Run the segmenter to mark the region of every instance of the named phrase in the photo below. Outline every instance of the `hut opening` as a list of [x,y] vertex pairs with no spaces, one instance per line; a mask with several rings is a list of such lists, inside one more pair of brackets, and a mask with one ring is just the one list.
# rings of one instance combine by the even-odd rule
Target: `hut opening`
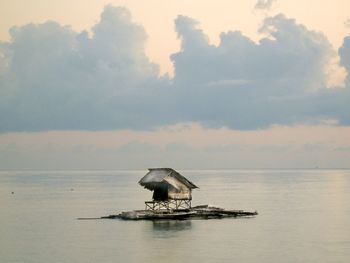
[[146,206],[146,210],[164,210],[162,209],[171,210],[190,209],[191,207],[192,193],[192,189],[199,188],[183,176],[174,170],[170,168],[151,168],[147,174],[139,181],[139,184],[149,190],[153,191],[153,201],[149,201],[145,202]]

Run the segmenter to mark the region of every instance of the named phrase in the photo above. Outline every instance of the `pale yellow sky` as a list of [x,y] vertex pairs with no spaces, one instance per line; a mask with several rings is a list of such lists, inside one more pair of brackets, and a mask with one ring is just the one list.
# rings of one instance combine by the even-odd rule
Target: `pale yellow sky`
[[300,23],[304,24],[310,29],[324,32],[333,45],[337,49],[342,43],[344,36],[350,34],[350,29],[344,26],[344,21],[350,18],[350,0],[277,0],[269,11],[254,10],[255,0],[190,0],[149,0],[145,1],[135,0],[39,0],[32,0],[28,1],[14,0],[8,1],[0,0],[0,40],[4,41],[9,39],[8,29],[14,25],[21,25],[32,22],[39,23],[54,19],[64,25],[71,25],[73,29],[78,30],[90,29],[98,20],[104,6],[110,4],[129,7],[135,22],[143,25],[149,36],[146,48],[146,52],[153,61],[161,65],[161,72],[172,72],[172,66],[168,56],[179,49],[179,42],[174,31],[174,20],[178,14],[186,15],[199,20],[203,29],[209,36],[212,43],[217,44],[220,32],[231,30],[240,30],[246,35],[255,40],[260,38],[257,31],[265,16],[283,13],[289,17],[294,18]]

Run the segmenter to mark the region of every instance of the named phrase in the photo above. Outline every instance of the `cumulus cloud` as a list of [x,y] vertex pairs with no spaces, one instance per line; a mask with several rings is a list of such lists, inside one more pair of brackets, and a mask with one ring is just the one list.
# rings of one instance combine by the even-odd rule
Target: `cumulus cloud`
[[[343,45],[340,47],[339,52],[341,63],[345,68],[346,68],[347,72],[350,72],[350,36],[348,36],[344,38],[344,40]],[[348,73],[348,75],[348,81],[350,76]]]
[[[267,127],[273,123],[288,124],[300,122],[309,123],[319,122],[323,119],[339,119],[344,122],[343,114],[349,107],[344,105],[344,98],[350,98],[345,91],[337,89],[325,89],[326,76],[325,71],[325,66],[335,53],[330,44],[324,35],[310,30],[283,15],[266,18],[260,31],[268,36],[255,43],[238,31],[222,33],[220,37],[221,41],[217,47],[211,46],[203,32],[198,29],[198,24],[190,19],[179,16],[176,22],[178,32],[182,41],[186,43],[194,43],[183,45],[181,51],[171,56],[175,66],[175,75],[174,82],[177,88],[178,96],[181,100],[181,108],[185,115],[190,116],[191,120],[198,121],[210,126],[226,126],[243,129],[251,129]],[[188,36],[198,38],[191,41]],[[190,34],[190,29],[196,33]],[[212,83],[219,83],[213,87]]]
[[222,33],[220,37],[221,41],[218,47],[209,45],[207,38],[202,31],[196,28],[196,23],[189,18],[180,16],[176,19],[177,30],[183,43],[181,51],[171,56],[175,66],[175,80],[179,81],[203,83],[209,80],[236,79],[245,79],[267,81],[284,80],[293,81],[294,77],[298,77],[296,81],[297,85],[292,85],[291,89],[285,89],[284,92],[293,92],[292,89],[309,89],[311,84],[319,88],[324,82],[325,76],[322,68],[332,55],[333,49],[323,34],[308,31],[303,25],[297,25],[294,20],[288,19],[282,15],[277,16],[266,19],[260,31],[269,35],[257,44],[238,31]]
[[[0,42],[0,132],[75,129],[97,130],[120,129],[147,129],[168,124],[192,121],[215,127],[225,126],[237,129],[254,129],[267,127],[276,124],[316,123],[326,120],[336,120],[341,124],[349,124],[349,87],[342,89],[325,89],[325,67],[336,54],[323,34],[311,30],[282,15],[267,18],[259,31],[267,36],[256,43],[238,31],[223,32],[220,36],[220,44],[216,46],[210,44],[198,21],[186,16],[179,16],[175,22],[177,34],[181,41],[181,49],[171,56],[176,71],[173,79],[159,75],[158,65],[151,62],[145,54],[144,48],[147,36],[143,27],[134,23],[128,10],[120,7],[106,6],[99,21],[92,29],[91,35],[84,31],[78,32],[54,22],[47,22],[43,24],[30,24],[10,29],[11,42]],[[349,72],[349,45],[347,40],[340,51],[342,63]]]
[[273,3],[277,1],[275,0],[258,0],[255,6],[255,9],[270,9]]
[[107,6],[101,15],[101,19],[92,29],[92,37],[85,32],[75,32],[71,28],[62,26],[55,22],[47,22],[43,24],[30,24],[20,27],[15,27],[10,30],[12,42],[0,44],[1,62],[0,74],[1,92],[1,115],[1,131],[28,130],[73,129],[105,129],[123,127],[135,127],[147,119],[140,118],[138,113],[147,101],[146,95],[167,80],[159,78],[158,65],[150,62],[144,52],[144,45],[147,37],[143,28],[132,22],[130,13],[127,9]]
[[339,112],[343,124],[350,125],[350,106],[349,108],[350,100],[350,36],[348,36],[344,38],[344,41],[342,46],[341,46],[339,50],[340,60],[341,64],[344,66],[347,72],[346,87],[346,88],[342,90],[341,99],[340,97],[341,102],[340,104],[343,110]]

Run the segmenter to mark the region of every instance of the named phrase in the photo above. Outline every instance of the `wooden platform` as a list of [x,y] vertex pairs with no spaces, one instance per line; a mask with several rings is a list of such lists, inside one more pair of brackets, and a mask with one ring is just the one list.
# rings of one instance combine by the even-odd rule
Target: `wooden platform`
[[257,212],[249,212],[241,210],[226,210],[222,208],[215,207],[207,205],[201,205],[199,206],[195,206],[190,209],[172,210],[160,210],[156,211],[148,210],[137,210],[125,212],[118,214],[106,216],[100,218],[107,219],[112,219],[135,220],[154,220],[165,219],[174,220],[197,219],[213,219],[233,217],[249,217],[254,216],[258,214]]

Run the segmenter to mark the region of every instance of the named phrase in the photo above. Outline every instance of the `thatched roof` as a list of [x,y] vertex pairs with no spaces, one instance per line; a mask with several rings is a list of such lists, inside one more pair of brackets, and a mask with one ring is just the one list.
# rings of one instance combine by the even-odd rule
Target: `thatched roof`
[[171,185],[176,188],[177,188],[176,181],[180,182],[188,188],[190,189],[199,188],[183,176],[174,170],[170,168],[150,168],[148,173],[139,181],[139,184],[150,190],[154,190],[156,188],[160,185],[167,183]]

